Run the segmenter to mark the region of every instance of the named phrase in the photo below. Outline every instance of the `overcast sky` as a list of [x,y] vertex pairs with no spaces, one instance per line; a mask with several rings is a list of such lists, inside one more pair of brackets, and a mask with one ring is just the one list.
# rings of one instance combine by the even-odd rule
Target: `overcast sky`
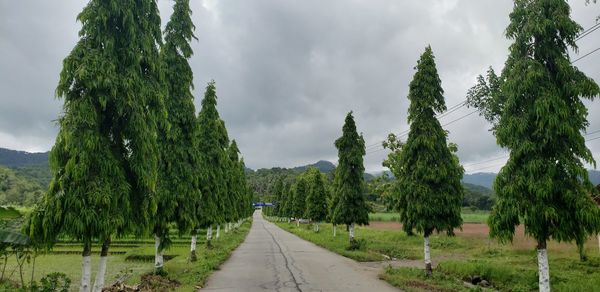
[[[190,62],[194,71],[196,104],[198,111],[206,83],[212,79],[216,81],[220,114],[225,121],[231,137],[238,141],[248,167],[257,168],[277,166],[290,167],[324,160],[337,161],[337,153],[333,143],[340,134],[346,112],[353,110],[359,131],[363,133],[367,145],[377,144],[391,132],[400,133],[408,128],[406,121],[408,87],[418,57],[429,43],[433,48],[448,107],[460,103],[478,75],[491,66],[500,72],[508,51],[509,42],[503,36],[513,2],[506,0],[335,0],[331,1],[309,0],[298,1],[266,0],[191,0],[198,41],[193,42],[194,55]],[[0,1],[0,147],[30,151],[47,151],[52,147],[57,131],[54,121],[61,113],[62,101],[54,97],[62,61],[75,44],[80,25],[75,18],[87,2],[83,0],[41,1]],[[475,113],[445,127],[450,133],[449,140],[458,144],[460,158],[467,171],[497,171],[504,161],[502,149],[497,146],[486,122]],[[585,28],[591,27],[600,13],[600,5],[585,6],[585,0],[572,0],[573,18]],[[575,64],[589,76],[600,82],[600,51]],[[381,162],[387,153],[374,146],[367,149],[365,164],[368,171],[382,170]],[[600,47],[600,29],[579,42],[581,55]],[[600,130],[600,104],[590,102],[589,131]],[[463,108],[441,119],[444,125],[470,113],[473,109]],[[171,12],[172,1],[159,0],[164,26]],[[596,160],[600,160],[600,139],[588,142]]]

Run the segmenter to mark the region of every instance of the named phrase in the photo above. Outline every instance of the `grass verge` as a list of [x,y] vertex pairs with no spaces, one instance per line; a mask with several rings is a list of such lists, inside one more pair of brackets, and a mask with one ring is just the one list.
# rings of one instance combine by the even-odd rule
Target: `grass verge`
[[[423,241],[421,236],[408,236],[400,229],[384,230],[367,227],[357,227],[356,238],[362,242],[360,250],[348,250],[348,235],[343,226],[338,226],[338,233],[336,237],[332,237],[332,226],[328,224],[320,224],[321,232],[315,233],[310,225],[302,224],[298,227],[293,223],[274,222],[280,227],[302,238],[341,255],[360,261],[376,261],[383,260],[385,255],[399,259],[393,263],[397,268],[388,268],[381,274],[380,278],[406,291],[464,291],[481,290],[479,286],[466,286],[465,283],[476,277],[486,281],[492,289],[502,291],[535,291],[537,287],[537,259],[534,241],[524,236],[522,228],[518,228],[513,244],[503,245],[488,238],[487,231],[477,233],[469,232],[459,233],[454,238],[443,235],[431,236],[432,261],[436,264],[433,277],[427,278],[422,268]],[[595,238],[590,238],[585,247],[588,261],[580,261],[575,244],[551,242],[548,243],[551,283],[553,291],[599,291],[600,283],[600,254]]]

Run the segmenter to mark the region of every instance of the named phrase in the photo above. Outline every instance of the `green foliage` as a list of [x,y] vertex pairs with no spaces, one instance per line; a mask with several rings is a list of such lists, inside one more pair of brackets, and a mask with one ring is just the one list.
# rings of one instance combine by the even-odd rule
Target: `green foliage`
[[43,195],[43,187],[34,181],[16,173],[18,171],[6,168],[0,166],[0,205],[7,205],[11,204],[25,206],[31,206],[38,202]]
[[531,1],[517,0],[510,16],[511,21],[506,31],[507,38],[514,41],[510,47],[510,53],[500,76],[490,70],[487,79],[480,76],[478,83],[469,93],[469,104],[479,108],[483,116],[493,123],[493,130],[499,145],[510,150],[509,160],[499,173],[494,185],[497,201],[489,221],[491,236],[507,241],[513,238],[516,225],[524,223],[526,234],[534,237],[543,249],[547,240],[570,241],[575,240],[579,245],[590,234],[600,231],[600,212],[590,197],[592,186],[583,163],[596,164],[581,132],[588,126],[587,117],[588,112],[583,99],[592,99],[600,93],[599,85],[570,63],[569,48],[577,51],[576,38],[583,29],[570,18],[570,8],[567,1]]
[[43,227],[30,230],[43,230],[42,234],[30,233],[35,238],[44,238],[46,242],[53,242],[58,235],[64,235],[88,243],[97,240],[103,241],[116,233],[134,232],[141,233],[148,231],[151,216],[156,210],[154,199],[158,165],[157,128],[166,115],[161,94],[161,70],[158,48],[161,43],[160,18],[156,2],[139,0],[117,1],[105,1],[91,0],[77,18],[82,24],[79,41],[64,61],[56,94],[64,99],[63,114],[58,120],[60,130],[50,156],[53,179],[48,192],[38,210],[43,213],[42,220],[33,221],[43,223]]
[[326,179],[322,173],[316,168],[308,168],[306,175],[306,179],[308,182],[308,193],[306,197],[306,208],[304,217],[316,222],[319,222],[325,220],[327,215],[327,202],[329,197],[329,193],[326,186]]
[[215,84],[214,81],[207,84],[205,95],[202,101],[202,108],[198,116],[199,130],[198,142],[199,140],[200,164],[197,169],[200,174],[200,183],[202,194],[202,204],[200,204],[198,217],[201,226],[208,226],[212,224],[220,223],[224,222],[223,210],[225,206],[223,200],[226,195],[226,175],[224,172],[228,159],[223,144],[222,123],[217,110],[217,100]]
[[199,204],[200,196],[196,167],[198,166],[198,127],[192,93],[193,85],[193,74],[188,62],[192,52],[189,43],[192,39],[194,26],[190,17],[189,0],[177,0],[174,5],[174,10],[165,30],[165,42],[161,49],[161,59],[165,75],[165,107],[168,113],[168,123],[161,125],[158,139],[160,152],[159,171],[159,179],[157,185],[157,212],[153,218],[154,222],[153,233],[162,238],[161,247],[168,247],[168,225],[171,221],[177,223],[178,230],[183,233],[188,232],[196,226],[195,217],[196,208]]
[[31,290],[42,292],[65,292],[69,291],[69,288],[71,284],[71,280],[66,274],[57,272],[46,275],[40,281],[40,286]]
[[397,178],[397,183],[392,201],[399,212],[401,221],[407,231],[413,228],[428,237],[434,231],[452,233],[454,228],[461,226],[462,222],[460,211],[463,199],[463,190],[460,182],[464,171],[459,164],[458,159],[452,152],[456,152],[456,146],[447,144],[447,132],[443,130],[435,115],[446,110],[441,83],[437,71],[431,47],[427,47],[417,64],[415,77],[411,80],[408,98],[410,102],[408,118],[410,129],[408,139],[404,145],[396,147],[397,151],[392,153],[387,161]]
[[291,215],[297,219],[302,218],[306,212],[307,200],[307,195],[309,191],[309,187],[307,179],[303,174],[296,179],[296,181],[292,187],[291,191],[292,195],[292,200]]
[[338,150],[338,167],[336,168],[333,187],[334,191],[330,203],[330,207],[334,208],[330,218],[331,222],[338,224],[341,223],[349,225],[355,223],[361,225],[368,224],[368,207],[363,193],[364,183],[364,172],[363,157],[365,154],[365,148],[363,136],[358,135],[352,112],[347,114],[341,137],[335,141],[335,145]]

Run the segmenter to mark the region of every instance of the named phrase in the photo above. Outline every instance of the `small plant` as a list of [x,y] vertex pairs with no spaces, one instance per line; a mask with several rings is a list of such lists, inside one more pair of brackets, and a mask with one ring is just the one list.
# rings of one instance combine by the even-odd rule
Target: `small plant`
[[352,241],[351,239],[349,246],[345,249],[350,250],[366,250],[367,245],[367,241],[364,239],[353,239]]
[[67,275],[63,273],[56,272],[47,275],[43,277],[40,281],[40,286],[38,287],[33,283],[31,291],[42,292],[65,292],[69,291],[69,288],[71,283],[71,279],[67,277]]

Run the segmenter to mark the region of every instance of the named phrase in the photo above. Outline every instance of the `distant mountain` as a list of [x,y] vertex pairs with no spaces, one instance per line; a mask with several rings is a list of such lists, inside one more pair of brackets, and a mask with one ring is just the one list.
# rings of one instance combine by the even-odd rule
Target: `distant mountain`
[[19,167],[35,165],[48,165],[48,156],[49,152],[36,153],[32,153],[23,151],[12,150],[4,148],[0,148],[0,165],[4,165],[10,167]]
[[[497,175],[496,173],[475,173],[473,174],[465,174],[463,178],[463,182],[466,183],[482,186],[491,189],[493,188],[493,183]],[[589,177],[591,182],[595,185],[600,185],[600,171],[594,170],[588,170]]]
[[32,181],[40,185],[44,190],[49,185],[51,178],[51,173],[49,168],[48,157],[49,152],[35,153],[0,148],[0,166],[4,166],[10,168],[16,176]]
[[293,170],[301,172],[305,171],[306,169],[310,167],[314,167],[318,169],[322,172],[324,173],[328,173],[332,172],[335,168],[336,166],[331,162],[323,160],[321,160],[317,162],[316,163],[303,166],[301,166],[293,168]]
[[463,177],[463,183],[466,183],[485,187],[489,189],[492,189],[493,183],[497,175],[496,173],[475,173],[473,174],[465,174]]

